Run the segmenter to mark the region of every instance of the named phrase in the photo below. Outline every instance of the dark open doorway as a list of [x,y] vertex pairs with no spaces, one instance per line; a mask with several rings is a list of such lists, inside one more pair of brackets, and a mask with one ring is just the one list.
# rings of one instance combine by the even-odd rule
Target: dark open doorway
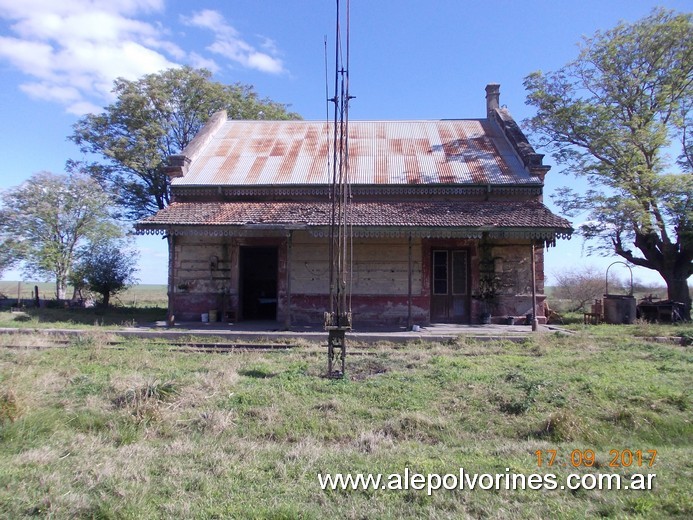
[[278,251],[276,247],[241,247],[240,252],[240,284],[241,318],[245,320],[276,320],[277,312]]

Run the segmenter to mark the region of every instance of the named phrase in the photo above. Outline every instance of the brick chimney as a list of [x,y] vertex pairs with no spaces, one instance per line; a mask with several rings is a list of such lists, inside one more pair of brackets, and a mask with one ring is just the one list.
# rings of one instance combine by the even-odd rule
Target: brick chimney
[[500,84],[496,83],[489,83],[485,88],[486,92],[486,96],[487,116],[490,116],[493,110],[500,108],[499,100],[500,94]]

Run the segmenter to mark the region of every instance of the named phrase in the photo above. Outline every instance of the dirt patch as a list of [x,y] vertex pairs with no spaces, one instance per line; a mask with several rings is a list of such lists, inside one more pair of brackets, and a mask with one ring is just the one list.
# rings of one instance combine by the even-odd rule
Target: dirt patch
[[380,361],[376,359],[357,359],[348,363],[346,372],[350,380],[355,381],[360,381],[386,373],[391,369]]

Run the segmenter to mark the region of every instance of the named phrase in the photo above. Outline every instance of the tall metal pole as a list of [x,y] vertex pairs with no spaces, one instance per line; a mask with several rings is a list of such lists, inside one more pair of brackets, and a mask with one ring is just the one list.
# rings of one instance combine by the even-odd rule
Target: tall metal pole
[[[347,306],[348,278],[351,271],[349,212],[350,194],[348,187],[348,109],[350,97],[348,90],[349,42],[349,0],[347,0],[346,17],[346,64],[341,62],[341,23],[340,2],[337,0],[337,12],[335,54],[335,96],[330,99],[334,104],[332,175],[330,194],[332,206],[329,239],[329,254],[330,294],[329,311],[325,313],[325,327],[328,332],[328,377],[342,378],[345,372],[346,342],[346,331],[351,329],[351,312]],[[340,368],[335,368],[338,360]]]

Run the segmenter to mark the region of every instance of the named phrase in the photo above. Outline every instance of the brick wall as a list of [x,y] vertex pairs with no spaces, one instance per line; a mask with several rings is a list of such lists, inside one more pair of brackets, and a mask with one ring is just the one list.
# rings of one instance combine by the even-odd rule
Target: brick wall
[[[276,319],[283,324],[322,324],[323,312],[328,309],[329,271],[327,239],[315,237],[303,231],[293,231],[290,249],[288,236],[231,237],[185,236],[176,237],[172,294],[174,315],[178,321],[199,321],[202,314],[216,309],[221,319],[236,320],[243,319],[240,250],[244,247],[267,247],[276,249],[277,261],[276,286]],[[474,293],[479,284],[478,241],[461,239],[441,240],[413,238],[411,246],[411,301],[409,297],[409,242],[407,238],[360,238],[354,240],[352,303],[355,327],[382,325],[406,325],[410,322],[424,325],[430,321],[431,251],[437,248],[460,248],[469,251],[469,292]],[[498,284],[498,298],[493,313],[499,319],[508,315],[520,317],[531,311],[531,266],[529,241],[497,241],[492,243],[492,252]],[[540,316],[543,300],[543,249],[536,248],[537,285]],[[477,324],[481,310],[479,302],[468,297],[469,321]]]

